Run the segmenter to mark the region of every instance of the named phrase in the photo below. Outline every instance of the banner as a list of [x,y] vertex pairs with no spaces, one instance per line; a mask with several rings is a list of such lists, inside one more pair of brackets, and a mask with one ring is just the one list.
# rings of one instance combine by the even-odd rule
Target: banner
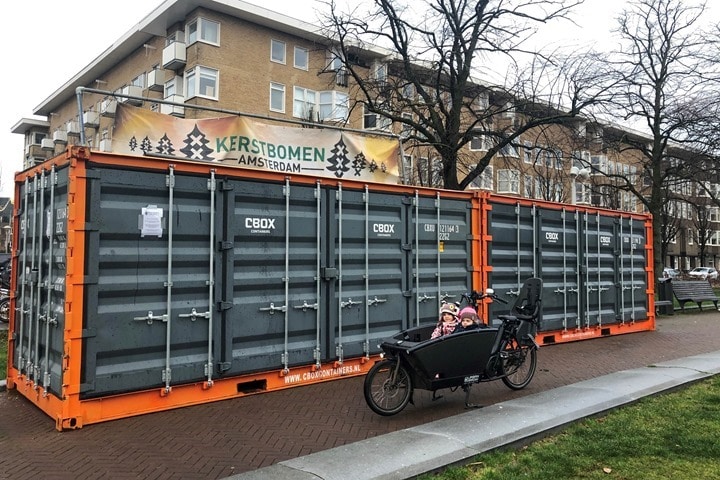
[[216,162],[250,168],[383,183],[402,184],[399,162],[401,152],[399,139],[332,129],[291,127],[264,124],[242,116],[199,119],[182,119],[118,103],[112,142],[112,151],[129,155],[170,156],[182,159]]

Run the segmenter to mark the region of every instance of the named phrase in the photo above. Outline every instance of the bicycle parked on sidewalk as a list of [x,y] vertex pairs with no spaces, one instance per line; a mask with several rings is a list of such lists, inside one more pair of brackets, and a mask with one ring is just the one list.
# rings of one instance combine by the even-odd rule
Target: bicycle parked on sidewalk
[[[524,388],[531,382],[536,370],[538,345],[534,339],[537,330],[541,304],[542,280],[538,278],[529,278],[524,284],[509,314],[497,316],[500,326],[464,331],[430,339],[434,325],[417,327],[402,331],[380,344],[385,357],[370,368],[364,382],[364,395],[367,403],[374,412],[386,416],[397,414],[413,401],[413,393],[415,389],[432,391],[435,400],[437,390],[462,388],[465,393],[465,407],[477,407],[469,403],[470,387],[478,383],[500,380],[511,389],[518,390]],[[505,300],[497,296],[491,288],[484,293],[473,292],[462,297],[471,305],[476,306],[485,298],[507,304]]]

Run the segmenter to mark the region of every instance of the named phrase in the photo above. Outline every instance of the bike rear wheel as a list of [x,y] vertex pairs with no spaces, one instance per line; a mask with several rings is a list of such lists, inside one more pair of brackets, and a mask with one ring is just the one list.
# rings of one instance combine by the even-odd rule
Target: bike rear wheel
[[537,364],[537,349],[533,346],[523,346],[515,339],[511,339],[500,353],[503,372],[503,376],[502,380],[510,389],[519,390],[527,386],[531,381],[535,373]]
[[396,414],[403,410],[408,403],[412,392],[412,382],[408,371],[401,363],[398,367],[396,361],[384,360],[375,364],[366,375],[364,383],[364,396],[369,407],[378,414],[388,416]]
[[9,299],[5,299],[1,301],[0,302],[0,322],[4,323],[8,323],[9,321],[9,304],[10,300]]

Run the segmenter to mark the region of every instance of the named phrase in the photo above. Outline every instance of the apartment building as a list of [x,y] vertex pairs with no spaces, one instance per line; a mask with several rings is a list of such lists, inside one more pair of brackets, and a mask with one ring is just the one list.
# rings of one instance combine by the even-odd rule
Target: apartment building
[[[234,0],[168,0],[139,22],[117,42],[42,102],[33,113],[46,117],[46,121],[22,119],[13,127],[13,132],[25,135],[24,164],[26,168],[64,151],[68,145],[83,142],[96,150],[111,151],[114,121],[118,102],[185,119],[214,117],[241,111],[269,122],[319,123],[359,130],[389,130],[403,138],[402,128],[364,110],[353,98],[353,84],[339,62],[332,42],[315,26],[257,6]],[[470,188],[491,190],[497,193],[638,212],[641,207],[631,194],[615,191],[605,174],[613,171],[642,180],[636,158],[608,147],[604,133],[608,128],[580,119],[570,125],[552,127],[504,148]],[[428,147],[404,142],[405,181],[432,186],[439,186],[438,159]],[[698,252],[691,225],[690,214],[685,211],[685,224],[665,263],[686,270],[696,265]],[[376,48],[359,49],[352,61],[365,67],[369,75],[380,77],[388,73],[384,62],[388,53]],[[487,151],[488,139],[479,134],[468,146],[464,168],[475,164],[477,155]],[[718,266],[720,259],[720,234],[709,248],[706,264]],[[494,121],[512,123],[518,114],[508,107]],[[78,111],[77,87],[87,88],[80,98],[82,117]],[[489,93],[485,101],[494,101]]]

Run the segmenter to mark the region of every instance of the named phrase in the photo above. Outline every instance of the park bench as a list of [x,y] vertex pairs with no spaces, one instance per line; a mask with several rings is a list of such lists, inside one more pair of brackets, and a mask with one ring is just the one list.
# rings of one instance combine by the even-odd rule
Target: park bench
[[673,292],[683,310],[686,302],[696,302],[701,311],[702,309],[702,302],[707,301],[712,302],[717,310],[719,299],[713,290],[711,284],[707,281],[702,281],[672,280],[672,286]]

